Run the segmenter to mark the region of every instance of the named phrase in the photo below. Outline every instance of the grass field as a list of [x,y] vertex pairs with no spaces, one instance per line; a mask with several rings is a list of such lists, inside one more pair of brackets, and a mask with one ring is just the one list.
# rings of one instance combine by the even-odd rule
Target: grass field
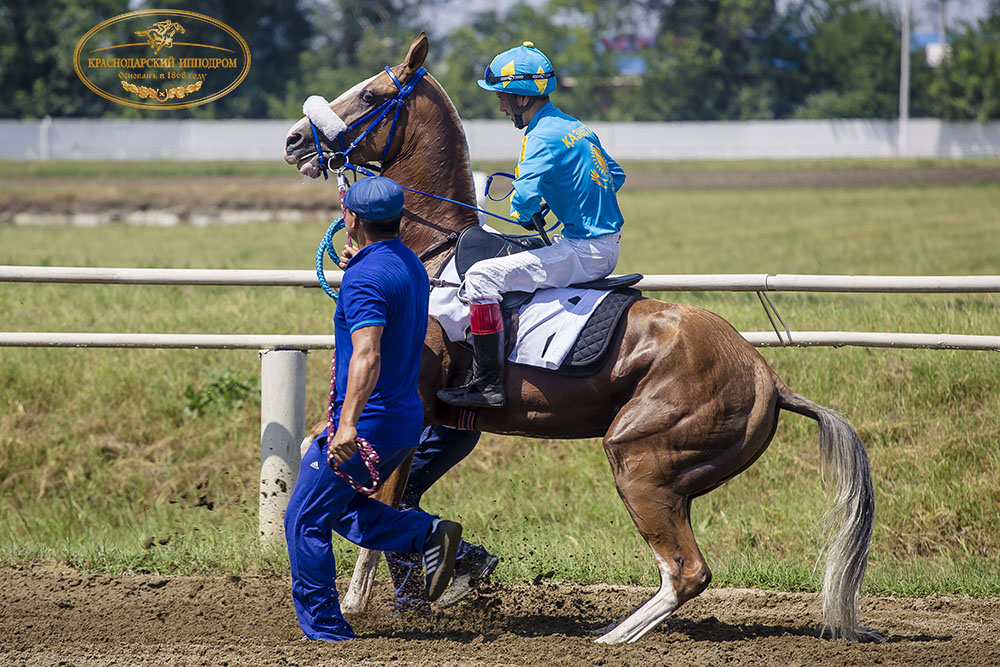
[[[259,421],[258,358],[253,352],[0,349],[0,565],[55,559],[81,568],[104,571],[207,572],[284,572],[288,561],[280,550],[262,552],[255,542]],[[849,349],[767,350],[762,354],[795,391],[844,413],[863,437],[871,455],[878,510],[867,588],[873,592],[1000,595],[1000,363],[991,353]],[[624,192],[621,203],[628,223],[619,270],[658,273],[996,274],[999,264],[1000,186],[980,186]],[[497,577],[521,582],[543,577],[576,582],[657,583],[650,555],[617,497],[599,441],[543,441],[485,435],[478,449],[426,496],[424,506],[464,521],[467,536],[504,557]],[[817,589],[818,522],[826,503],[817,470],[816,423],[786,412],[770,449],[749,471],[694,504],[694,530],[719,584],[799,590]],[[4,331],[329,333],[333,304],[319,290],[0,284],[0,322]],[[0,224],[0,264],[204,268],[309,268],[325,222],[204,228],[31,228]],[[772,297],[792,329],[977,333],[997,333],[999,298],[991,295],[863,295],[779,294]],[[768,330],[769,324],[753,294],[683,293],[659,296],[715,310],[741,330]],[[320,419],[328,378],[327,355],[310,354],[308,420]],[[338,555],[349,559],[354,547],[336,539]]]

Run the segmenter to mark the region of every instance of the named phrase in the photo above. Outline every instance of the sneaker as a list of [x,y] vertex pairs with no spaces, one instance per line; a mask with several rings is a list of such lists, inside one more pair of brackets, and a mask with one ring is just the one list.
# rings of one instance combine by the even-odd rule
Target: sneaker
[[456,553],[461,540],[462,526],[458,523],[445,520],[438,520],[432,531],[426,539],[422,556],[425,573],[425,596],[428,601],[435,601],[441,596],[454,574]]
[[438,605],[443,607],[456,603],[467,595],[488,579],[499,563],[499,558],[477,545],[471,545],[465,556],[457,561],[453,580],[451,584],[437,601]]

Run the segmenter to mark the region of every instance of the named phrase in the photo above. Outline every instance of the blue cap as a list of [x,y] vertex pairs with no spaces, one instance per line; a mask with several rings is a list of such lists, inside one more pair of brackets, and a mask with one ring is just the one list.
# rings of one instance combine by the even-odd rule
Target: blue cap
[[521,95],[534,96],[547,95],[555,91],[557,86],[553,66],[547,57],[530,42],[525,42],[520,46],[510,49],[496,56],[485,71],[484,78],[476,81],[482,89]]
[[362,178],[347,190],[344,199],[344,206],[359,216],[371,220],[381,220],[393,218],[401,213],[404,205],[404,193],[402,189],[393,179],[382,176]]

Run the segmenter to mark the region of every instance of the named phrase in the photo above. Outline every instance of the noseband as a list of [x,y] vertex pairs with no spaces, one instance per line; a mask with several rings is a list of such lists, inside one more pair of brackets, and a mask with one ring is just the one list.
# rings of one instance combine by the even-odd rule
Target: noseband
[[[406,99],[426,73],[425,67],[418,68],[411,79],[404,86],[387,65],[385,71],[399,89],[396,96],[380,105],[358,119],[336,136],[341,148],[340,153],[334,153],[331,157],[344,157],[344,168],[357,171],[357,165],[350,164],[349,157],[351,152],[370,134],[377,128],[394,108],[394,113],[387,140],[381,158],[382,165],[388,157],[388,152],[394,137],[401,109]],[[324,179],[328,179],[328,160],[324,154],[318,130],[313,120],[309,118],[320,166],[323,172]],[[349,146],[345,144],[344,135],[371,120],[370,123]],[[379,167],[380,173],[383,167]]]

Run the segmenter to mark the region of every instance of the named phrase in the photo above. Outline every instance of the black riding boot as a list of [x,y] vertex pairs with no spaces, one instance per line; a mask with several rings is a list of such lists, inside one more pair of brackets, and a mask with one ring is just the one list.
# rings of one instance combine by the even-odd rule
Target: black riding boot
[[472,336],[473,354],[473,375],[470,383],[454,388],[440,390],[437,395],[442,402],[461,407],[503,407],[505,402],[503,378],[504,360],[504,335],[502,330],[496,333],[476,334]]

